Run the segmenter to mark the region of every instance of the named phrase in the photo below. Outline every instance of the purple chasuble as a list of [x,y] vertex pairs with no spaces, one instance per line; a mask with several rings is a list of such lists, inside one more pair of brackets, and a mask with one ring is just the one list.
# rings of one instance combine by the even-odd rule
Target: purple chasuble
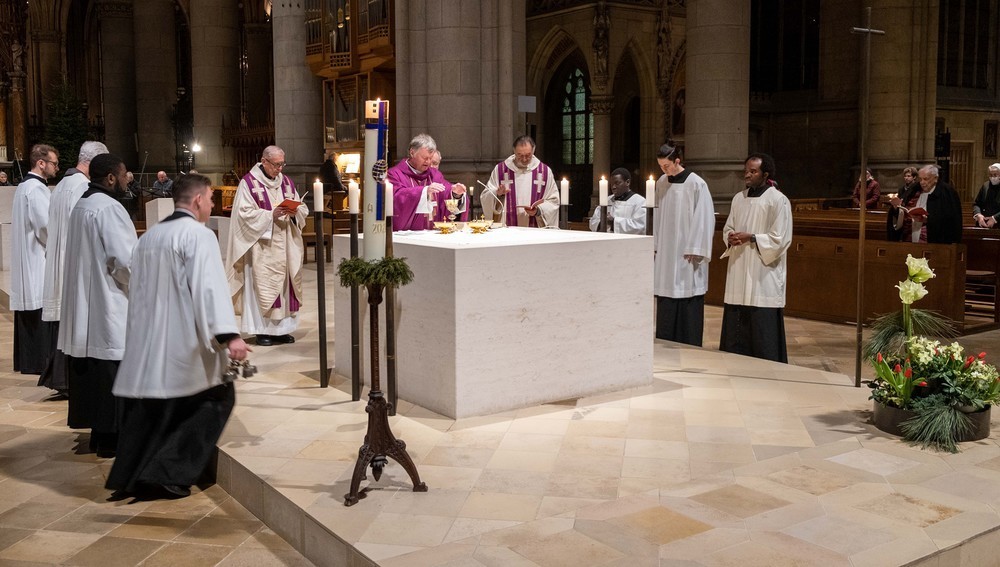
[[[500,186],[507,187],[509,191],[506,196],[506,226],[518,226],[516,188],[514,180],[514,172],[505,162],[498,163],[498,182]],[[543,198],[545,189],[551,176],[551,171],[549,167],[540,161],[538,166],[531,172],[531,198],[529,204],[533,204]],[[537,228],[537,215],[529,217],[529,226]]]
[[[261,210],[273,210],[267,190],[262,183],[248,172],[243,178],[250,192],[252,198]],[[291,199],[296,200],[297,196],[293,181],[288,176],[283,176],[281,184],[281,193],[284,199]],[[297,298],[289,275],[288,282],[289,296],[289,312],[297,312],[300,308],[300,303]],[[281,307],[281,297],[279,293],[271,307],[276,308]]]
[[[438,208],[437,219],[443,218],[445,208],[444,201],[450,195],[452,184],[445,179],[437,168],[429,168],[423,172],[414,172],[404,159],[388,170],[386,179],[393,184],[393,230],[424,230],[428,228],[428,215],[416,212],[418,207],[423,188],[435,182],[441,183],[446,189],[437,195]],[[467,210],[463,215],[463,220],[469,216]]]

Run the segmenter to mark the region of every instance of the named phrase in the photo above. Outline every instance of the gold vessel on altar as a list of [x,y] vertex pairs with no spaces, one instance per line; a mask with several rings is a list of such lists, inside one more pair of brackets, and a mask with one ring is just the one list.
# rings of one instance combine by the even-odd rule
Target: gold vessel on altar
[[449,234],[456,231],[456,225],[454,222],[440,221],[435,221],[434,224],[434,228],[442,234]]
[[484,233],[489,229],[492,224],[491,220],[480,219],[480,220],[469,221],[467,224],[470,228],[474,234],[480,234]]

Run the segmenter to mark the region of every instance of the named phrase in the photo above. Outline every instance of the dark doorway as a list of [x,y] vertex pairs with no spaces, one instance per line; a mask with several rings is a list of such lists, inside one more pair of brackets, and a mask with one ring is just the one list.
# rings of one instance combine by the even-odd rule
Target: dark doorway
[[590,79],[585,60],[580,50],[575,50],[562,63],[552,77],[546,90],[544,107],[545,135],[544,146],[548,152],[544,158],[557,178],[567,178],[570,183],[570,221],[580,221],[590,214],[590,198],[594,188],[593,173],[593,116],[589,108],[590,92]]

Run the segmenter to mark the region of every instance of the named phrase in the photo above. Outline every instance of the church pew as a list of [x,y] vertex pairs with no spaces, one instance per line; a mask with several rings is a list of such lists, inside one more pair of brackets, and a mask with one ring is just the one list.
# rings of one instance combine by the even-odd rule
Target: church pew
[[[842,323],[855,322],[856,306],[858,244],[856,240],[796,234],[788,254],[788,274],[785,312],[789,315],[811,319]],[[919,304],[919,308],[937,310],[957,323],[959,330],[964,328],[964,297],[966,262],[966,248],[964,244],[947,245],[868,241],[865,245],[865,266],[863,319],[868,323],[877,315],[902,309],[895,284],[906,277],[905,259],[908,254],[928,258],[938,276],[925,284],[930,292]],[[717,231],[713,244],[713,260],[709,269],[709,289],[705,302],[715,305],[723,305],[727,260],[719,258],[725,249],[721,231]]]

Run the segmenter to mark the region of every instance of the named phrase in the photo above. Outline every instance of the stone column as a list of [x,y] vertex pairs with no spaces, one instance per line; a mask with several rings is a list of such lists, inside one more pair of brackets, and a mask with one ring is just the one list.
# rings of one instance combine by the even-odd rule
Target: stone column
[[173,126],[168,118],[177,99],[177,55],[174,2],[170,0],[143,0],[134,4],[134,36],[136,108],[138,130],[138,162],[130,165],[137,176],[148,151],[147,171],[173,166],[175,150]]
[[48,103],[51,99],[53,90],[61,83],[62,77],[60,42],[62,34],[54,30],[35,30],[31,32],[32,57],[37,78],[35,84],[38,90],[35,99],[40,104],[37,110],[38,117],[43,124],[48,118]]
[[111,152],[122,158],[130,169],[137,163],[136,138],[138,131],[136,113],[135,45],[133,31],[133,2],[129,0],[103,0],[97,6],[99,17],[99,31],[101,40],[102,92],[103,107],[100,111],[105,120],[105,142]]
[[413,135],[420,132],[427,132],[435,138],[444,156],[442,168],[449,178],[467,183],[488,174],[497,161],[509,155],[512,141],[523,127],[516,111],[516,96],[525,94],[525,5],[520,2],[509,3],[487,0],[478,3],[458,0],[409,0],[396,2],[396,116],[398,121],[393,126],[400,154],[404,151]]
[[594,144],[592,160],[593,166],[594,188],[592,194],[590,212],[596,206],[599,200],[597,181],[602,175],[610,181],[611,164],[610,159],[611,131],[611,114],[614,104],[613,96],[592,96],[590,102],[594,122],[593,137]]
[[686,114],[685,145],[686,163],[707,181],[716,202],[716,209],[727,210],[732,196],[743,188],[743,164],[748,151],[750,19],[750,3],[743,0],[688,0],[687,9]]
[[9,75],[11,81],[9,103],[10,101],[11,131],[10,141],[11,146],[8,150],[8,159],[15,160],[26,158],[27,100],[25,89],[25,73],[15,65],[15,69]]
[[7,122],[8,98],[10,94],[8,82],[0,78],[0,162],[12,160],[14,152],[10,152],[10,158],[8,158],[9,146]]
[[[193,136],[202,148],[196,155],[196,168],[199,172],[211,175],[216,182],[221,181],[221,175],[231,167],[226,159],[221,137],[222,121],[225,115],[227,124],[239,116],[239,48],[238,11],[236,3],[225,0],[199,0],[190,4],[190,20],[193,112],[194,116]],[[251,85],[250,88],[262,93],[270,89],[272,85]]]
[[276,144],[285,151],[285,159],[288,164],[285,174],[291,176],[301,187],[314,180],[321,162],[323,149],[322,82],[311,71],[305,60],[305,3],[299,2],[274,3],[272,10],[273,60],[281,63],[275,67],[274,86],[274,123]]

